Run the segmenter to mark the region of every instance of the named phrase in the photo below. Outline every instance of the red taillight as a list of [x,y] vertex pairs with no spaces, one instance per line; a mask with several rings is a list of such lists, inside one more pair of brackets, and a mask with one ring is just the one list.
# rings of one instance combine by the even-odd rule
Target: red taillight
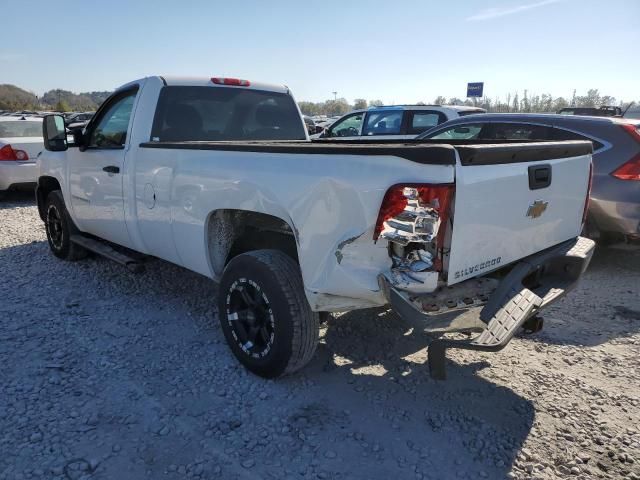
[[25,151],[21,150],[14,150],[11,145],[8,144],[0,148],[0,161],[23,161],[29,159],[28,155]]
[[619,179],[624,180],[631,180],[640,181],[640,152],[638,154],[611,173],[611,175]]
[[593,163],[590,161],[588,187],[587,191],[585,201],[583,212],[582,223],[584,225],[587,219],[588,209],[589,205],[593,179]]
[[[382,202],[374,232],[374,240],[377,240],[384,227],[385,222],[401,214],[409,204],[409,200],[412,198],[411,191],[417,191],[418,195],[418,199],[421,206],[433,208],[438,214],[440,221],[440,225],[446,225],[449,218],[449,208],[454,189],[454,186],[449,184],[443,185],[415,184],[400,184],[393,186],[387,190]],[[437,234],[437,241],[439,245],[446,228],[440,228]]]
[[[612,172],[611,175],[622,180],[631,180],[640,181],[640,153],[637,153],[635,156]],[[634,124],[620,124],[620,127],[626,131],[637,143],[640,143],[640,125]]]
[[383,199],[380,209],[374,233],[374,240],[377,240],[384,226],[384,222],[403,212],[408,203],[408,199],[404,194],[405,185],[395,185],[388,189]]
[[212,77],[211,80],[214,84],[222,85],[237,86],[247,87],[250,86],[250,81],[241,79],[233,78]]

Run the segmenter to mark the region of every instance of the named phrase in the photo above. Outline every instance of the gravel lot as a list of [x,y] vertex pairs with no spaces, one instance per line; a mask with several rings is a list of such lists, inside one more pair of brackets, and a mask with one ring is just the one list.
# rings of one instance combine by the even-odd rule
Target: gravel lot
[[301,374],[278,381],[267,381],[246,373],[232,357],[216,320],[214,283],[200,276],[158,260],[150,261],[145,274],[137,275],[98,257],[75,263],[60,262],[49,253],[43,227],[30,196],[13,195],[0,204],[0,424],[0,479],[42,478],[69,479],[295,478],[360,479],[640,478],[640,251],[618,249],[599,250],[580,289],[546,312],[543,333],[516,338],[506,350],[497,354],[453,351],[446,383],[429,379],[425,345],[429,337],[414,333],[389,311],[375,310],[348,313],[331,319],[323,329],[323,339],[313,363]]

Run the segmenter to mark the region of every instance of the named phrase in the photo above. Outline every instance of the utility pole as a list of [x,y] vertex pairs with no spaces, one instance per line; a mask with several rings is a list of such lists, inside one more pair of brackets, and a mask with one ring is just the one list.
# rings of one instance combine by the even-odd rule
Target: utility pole
[[334,95],[334,101],[337,101],[337,93],[339,93],[335,91],[331,93],[335,94]]

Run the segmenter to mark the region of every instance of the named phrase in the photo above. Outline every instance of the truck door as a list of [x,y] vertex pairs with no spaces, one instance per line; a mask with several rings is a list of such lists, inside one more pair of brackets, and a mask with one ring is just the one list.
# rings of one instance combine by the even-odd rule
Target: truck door
[[124,218],[123,179],[125,157],[127,153],[128,138],[134,103],[139,87],[135,86],[116,93],[102,105],[93,121],[89,124],[86,136],[87,147],[82,151],[76,148],[69,149],[69,186],[74,219],[81,230],[99,237],[124,246],[131,246]]

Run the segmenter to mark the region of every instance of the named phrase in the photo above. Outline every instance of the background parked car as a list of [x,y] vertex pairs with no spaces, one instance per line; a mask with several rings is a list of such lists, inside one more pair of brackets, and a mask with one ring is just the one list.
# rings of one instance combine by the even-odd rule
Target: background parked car
[[593,161],[594,165],[593,182],[587,225],[587,231],[591,236],[598,237],[605,243],[620,240],[640,241],[640,120],[630,120],[607,117],[595,117],[542,114],[486,114],[481,116],[462,118],[450,121],[421,135],[418,139],[430,139],[448,141],[452,139],[540,141],[563,140],[591,140],[594,150]]
[[594,116],[621,116],[623,112],[621,108],[616,106],[601,106],[599,107],[567,107],[560,110],[556,113],[563,115],[571,115]]
[[627,109],[624,114],[623,116],[624,118],[633,119],[640,119],[640,104],[636,103],[632,103]]
[[306,115],[303,115],[303,119],[309,135],[314,135],[322,132],[323,128],[322,127],[317,125],[315,121],[310,117]]
[[37,176],[37,169],[36,160],[39,154],[43,150],[42,119],[35,117],[22,117],[2,116],[0,120],[0,199],[8,190],[20,188],[31,188],[35,187]]
[[78,123],[85,123],[89,121],[93,116],[95,112],[83,112],[81,113],[72,113],[65,117],[65,124],[68,128],[71,124]]
[[423,132],[449,120],[466,115],[487,112],[483,109],[463,106],[415,105],[401,105],[395,106],[372,107],[366,110],[358,110],[345,115],[336,121],[316,138],[329,138],[335,140],[351,140],[358,139],[374,141],[384,139],[412,139]]

